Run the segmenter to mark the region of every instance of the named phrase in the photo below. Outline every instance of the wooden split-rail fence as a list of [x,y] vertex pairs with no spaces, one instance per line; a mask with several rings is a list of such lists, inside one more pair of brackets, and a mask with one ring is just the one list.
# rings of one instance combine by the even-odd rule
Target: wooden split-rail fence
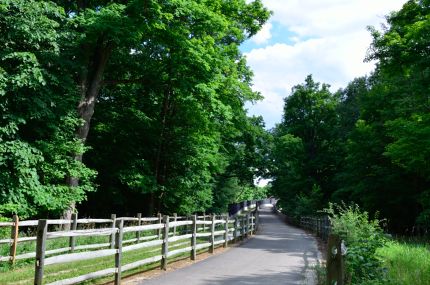
[[[230,242],[235,242],[254,233],[258,227],[259,216],[257,204],[247,204],[246,209],[233,216],[225,215],[209,215],[180,217],[175,214],[171,216],[160,214],[156,217],[142,217],[140,213],[135,217],[118,217],[112,215],[110,219],[79,219],[75,213],[70,220],[52,220],[44,219],[32,221],[20,221],[15,215],[12,222],[0,222],[0,227],[11,227],[11,239],[0,239],[0,244],[10,244],[10,256],[0,256],[0,262],[9,262],[14,263],[17,259],[35,259],[35,271],[34,284],[39,285],[44,284],[44,271],[46,267],[52,265],[112,256],[114,261],[114,267],[105,269],[71,278],[51,282],[50,285],[76,284],[87,280],[114,275],[114,284],[121,284],[121,272],[134,269],[145,265],[159,262],[162,269],[166,270],[169,258],[176,257],[189,253],[191,260],[195,260],[196,254],[200,251],[209,249],[212,254],[217,246],[227,247]],[[161,247],[161,254],[124,264],[122,258],[124,252],[155,248],[157,253]],[[75,240],[79,237],[94,237],[107,235],[109,242],[104,243],[77,245]],[[36,251],[17,255],[17,244],[22,243],[36,241]],[[47,240],[68,238],[68,247],[47,250]],[[19,237],[19,227],[36,227],[36,236]],[[64,231],[49,231],[51,225],[63,226],[70,225],[70,230]],[[84,225],[95,225],[100,224],[101,228],[78,229]],[[124,239],[125,234],[132,238]]]
[[330,220],[329,220],[328,216],[323,216],[321,217],[301,217],[300,221],[300,225],[301,227],[311,231],[323,240],[327,242],[330,234],[331,228]]
[[[345,245],[340,236],[331,233],[331,224],[328,216],[321,216],[317,217],[313,216],[305,216],[301,217],[298,225],[302,228],[307,230],[319,237],[325,242],[327,247],[326,262],[326,284],[330,284],[345,285],[345,257],[347,250]],[[297,224],[298,223],[281,212],[275,205],[274,210],[282,219],[289,223]]]

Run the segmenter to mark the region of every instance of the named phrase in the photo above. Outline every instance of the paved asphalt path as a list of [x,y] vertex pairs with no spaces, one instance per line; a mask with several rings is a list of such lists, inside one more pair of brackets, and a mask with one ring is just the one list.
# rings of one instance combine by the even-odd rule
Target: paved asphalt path
[[302,230],[289,226],[282,222],[277,215],[273,214],[271,209],[267,207],[262,209],[260,213],[260,228],[259,233],[237,247],[233,247],[224,253],[212,256],[204,260],[187,267],[163,274],[153,279],[142,281],[141,285],[234,285],[239,284],[254,285],[291,284],[308,285],[314,283],[313,278],[309,276],[309,267],[316,264],[318,250],[316,241]]

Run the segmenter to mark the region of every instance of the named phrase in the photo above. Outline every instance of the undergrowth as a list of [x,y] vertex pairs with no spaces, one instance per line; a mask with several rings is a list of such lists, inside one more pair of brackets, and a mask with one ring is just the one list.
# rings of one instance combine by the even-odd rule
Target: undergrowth
[[[381,225],[384,221],[376,218],[371,219],[366,211],[362,211],[357,205],[340,205],[330,204],[328,209],[323,210],[329,216],[332,226],[332,233],[340,235],[345,242],[347,249],[345,257],[346,273],[346,277],[345,284],[358,285],[430,285],[430,243],[421,241],[422,242],[391,239],[384,234]],[[315,268],[319,285],[327,285],[326,274],[325,275],[326,268],[320,266]]]

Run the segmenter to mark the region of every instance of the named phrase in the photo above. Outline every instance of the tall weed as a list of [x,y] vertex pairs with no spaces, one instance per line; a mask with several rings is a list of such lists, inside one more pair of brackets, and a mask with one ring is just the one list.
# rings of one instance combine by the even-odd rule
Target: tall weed
[[377,255],[377,249],[383,246],[386,242],[381,225],[382,221],[376,218],[370,220],[368,212],[361,210],[358,205],[345,205],[329,204],[329,207],[323,211],[329,215],[332,227],[332,233],[339,234],[345,242],[347,249],[346,257],[347,279],[347,283],[354,284],[370,284],[374,280],[383,280],[385,275],[381,260]]

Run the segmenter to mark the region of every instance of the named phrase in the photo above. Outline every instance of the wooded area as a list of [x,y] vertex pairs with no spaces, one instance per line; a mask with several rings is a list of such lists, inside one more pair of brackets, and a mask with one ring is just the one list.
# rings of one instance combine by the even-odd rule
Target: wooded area
[[188,214],[199,211],[226,212],[228,203],[265,196],[254,188],[253,180],[263,169],[265,155],[262,146],[267,135],[261,118],[247,116],[244,104],[262,97],[250,89],[252,74],[238,48],[242,42],[256,33],[271,15],[258,0],[248,3],[244,0],[224,1],[143,0],[121,1],[70,1],[0,0],[0,109],[0,215],[7,217],[17,214],[21,217],[57,217],[61,212],[67,220],[77,208],[83,215],[106,216],[112,212],[125,215],[143,208],[146,216],[158,212]]
[[271,173],[273,177],[272,190],[280,199],[285,212],[297,218],[304,215],[314,215],[316,211],[326,207],[328,201],[348,203],[354,201],[372,214],[379,213],[379,217],[387,219],[389,229],[402,233],[415,224],[430,226],[430,36],[430,1],[407,1],[400,11],[387,16],[388,25],[381,30],[373,27],[368,28],[373,38],[366,60],[377,60],[377,68],[371,75],[353,80],[347,87],[336,92],[331,92],[328,85],[315,82],[311,75],[303,83],[294,87],[290,96],[286,97],[283,120],[273,131],[272,165]]
[[343,89],[333,93],[327,84],[318,83],[310,76],[286,94],[283,121],[270,131],[265,130],[263,118],[247,116],[245,103],[258,101],[263,96],[252,90],[252,73],[238,47],[259,31],[272,14],[259,1],[231,0],[190,0],[70,1],[0,0],[0,217],[63,217],[70,220],[72,213],[79,211],[82,216],[105,217],[113,212],[123,216],[144,209],[147,216],[160,212],[185,215],[198,212],[226,212],[228,203],[267,197],[267,188],[254,187],[255,178],[272,178],[270,194],[279,198],[284,211],[295,218],[314,214],[329,202],[354,201],[371,213],[387,218],[390,229],[401,232],[415,224],[430,226],[430,66],[429,61],[430,1],[411,0],[399,11],[387,16],[388,25],[382,29],[368,28],[374,38],[366,60],[377,60],[377,67],[372,75],[355,79]]

